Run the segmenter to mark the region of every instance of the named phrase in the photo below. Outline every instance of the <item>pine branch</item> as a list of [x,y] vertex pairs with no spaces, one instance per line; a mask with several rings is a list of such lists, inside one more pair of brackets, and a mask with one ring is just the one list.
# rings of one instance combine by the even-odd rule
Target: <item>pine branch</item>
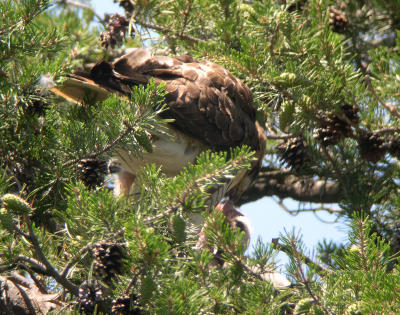
[[58,0],[57,4],[58,3],[62,5],[68,5],[72,6],[86,10],[90,11],[98,20],[104,26],[105,21],[104,20],[104,19],[99,16],[93,8],[86,4],[74,1],[68,0]]
[[[327,146],[322,145],[320,146],[321,150],[335,171],[339,182],[341,183],[342,187],[346,187],[347,186],[344,179],[346,178],[337,164],[335,160],[328,151],[326,147]],[[346,196],[348,200],[348,193],[346,189],[344,189],[343,192]]]
[[43,252],[39,241],[35,233],[34,234],[32,223],[28,216],[24,216],[24,219],[27,225],[29,233],[29,239],[35,250],[36,255],[38,256],[40,260],[46,268],[48,274],[53,277],[56,281],[68,290],[73,295],[77,296],[79,292],[79,288],[71,282],[66,278],[60,275],[57,271],[49,261]]
[[319,265],[298,250],[297,249],[297,244],[296,239],[292,238],[288,239],[289,243],[290,244],[286,245],[279,243],[279,238],[272,240],[272,244],[278,249],[286,253],[290,258],[294,259],[296,267],[296,272],[298,277],[298,281],[302,283],[313,300],[316,305],[320,306],[325,314],[332,314],[320,301],[318,297],[314,293],[311,288],[309,284],[309,280],[304,273],[302,265],[304,262],[318,272],[320,276],[324,276],[331,272],[330,270],[323,267]]
[[45,3],[40,3],[36,10],[32,9],[28,11],[27,9],[26,11],[28,14],[20,19],[17,22],[10,26],[2,29],[0,29],[0,36],[8,33],[12,33],[14,31],[19,27],[23,27],[28,24],[43,11],[46,7]]
[[185,15],[184,22],[182,26],[181,31],[179,35],[179,36],[183,36],[184,34],[184,32],[188,22],[190,13],[191,13],[192,5],[192,1],[187,1],[187,7],[184,14]]
[[15,184],[17,185],[18,191],[20,194],[23,190],[23,187],[21,183],[17,177],[17,175],[16,177],[13,171],[12,171],[8,168],[6,168],[7,175],[11,177]]
[[275,249],[283,252],[290,256],[294,253],[300,258],[298,259],[308,265],[314,269],[322,276],[326,275],[332,272],[332,271],[315,262],[310,258],[304,254],[299,252],[293,247],[289,247],[279,242],[279,238],[274,238],[271,243],[272,243]]
[[394,105],[390,106],[383,100],[380,97],[376,92],[372,84],[370,77],[367,74],[364,78],[365,83],[366,81],[367,86],[377,101],[387,110],[394,116],[398,118],[400,118],[400,111],[399,113]]
[[184,40],[195,43],[207,43],[204,40],[187,35],[186,35],[182,33],[180,34],[170,29],[154,24],[142,21],[143,20],[135,19],[135,23],[140,25],[160,32],[163,34],[172,36],[173,38],[177,38],[183,40]]
[[151,217],[147,217],[143,219],[143,222],[147,224],[158,220],[165,217],[169,217],[170,215],[178,210],[177,206],[170,206],[167,210],[160,213],[156,215]]
[[298,137],[298,135],[291,134],[283,135],[274,135],[268,134],[266,135],[267,139],[276,140],[285,140]]
[[[67,277],[69,271],[79,260],[83,259],[85,254],[93,247],[93,243],[88,243],[85,247],[81,248],[77,254],[70,260],[61,273],[61,277]],[[125,229],[121,229],[110,236],[107,238],[103,240],[106,241],[114,241],[114,240],[122,235]]]
[[69,270],[81,259],[82,259],[84,254],[86,254],[90,248],[92,244],[88,244],[88,245],[81,249],[76,255],[64,268],[60,275],[62,276],[60,277],[67,277]]
[[27,239],[28,240],[30,240],[30,235],[21,230],[18,226],[16,222],[12,222],[13,227],[15,231],[23,237]]
[[69,166],[75,164],[84,159],[89,158],[95,158],[100,155],[110,150],[120,142],[131,132],[135,130],[135,127],[131,126],[126,126],[126,130],[116,138],[110,143],[103,148],[98,151],[89,154],[83,157],[68,161],[63,164],[64,167]]
[[[308,212],[312,212],[315,214],[318,212],[323,211],[327,212],[331,214],[339,214],[343,212],[342,210],[338,209],[331,208],[322,206],[302,209],[292,210],[289,209],[284,205],[283,200],[279,199],[281,200],[275,200],[280,207],[286,212],[293,216],[296,216],[301,213]],[[324,223],[328,223],[330,222],[324,221]]]
[[237,205],[241,205],[250,202],[255,201],[266,196],[276,196],[281,199],[292,198],[298,201],[321,203],[335,203],[340,201],[342,197],[342,188],[339,182],[331,181],[323,179],[316,180],[299,177],[289,170],[273,169],[265,169],[267,168],[261,170],[253,185],[242,195]]
[[36,276],[34,272],[31,272],[35,270],[28,270],[29,275],[32,279],[34,282],[36,286],[40,291],[40,292],[44,294],[48,294],[48,292],[47,290],[39,280]]
[[23,262],[32,265],[32,270],[43,275],[47,275],[47,271],[45,265],[43,264],[39,261],[31,257],[28,257],[20,255],[21,256],[17,256],[15,259],[16,262]]

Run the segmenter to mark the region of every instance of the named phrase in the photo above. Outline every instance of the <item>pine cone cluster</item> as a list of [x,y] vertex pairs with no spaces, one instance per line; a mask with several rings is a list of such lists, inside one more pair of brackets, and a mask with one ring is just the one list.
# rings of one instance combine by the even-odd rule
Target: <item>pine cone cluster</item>
[[383,157],[387,151],[388,147],[385,143],[384,138],[379,134],[369,131],[363,132],[359,135],[358,142],[361,156],[367,161],[375,163],[379,161]]
[[277,146],[278,151],[281,156],[280,160],[286,163],[292,169],[297,171],[303,167],[310,159],[307,152],[307,145],[304,140],[300,137],[295,137],[297,138],[292,138],[284,142]]
[[[346,121],[341,118],[335,114],[329,114],[327,115],[322,113],[317,117],[318,121],[318,127],[314,132],[314,137],[321,143],[325,146],[332,145],[336,145],[342,137],[350,137],[352,134],[351,125]],[[349,120],[354,124],[358,124],[359,120],[358,113],[358,109],[347,104],[342,106],[341,110],[344,115]]]
[[78,176],[79,178],[88,188],[93,189],[102,185],[104,182],[105,175],[107,174],[107,162],[103,160],[99,160],[94,158],[86,158],[88,159],[83,159],[77,164]]
[[100,40],[103,46],[106,48],[110,47],[113,48],[116,46],[120,46],[125,36],[125,34],[128,30],[129,22],[126,18],[118,14],[114,14],[108,17],[108,23],[106,27],[107,32],[102,32],[100,35]]
[[[332,5],[329,9],[329,23],[333,31],[338,33],[342,33],[346,31],[349,25],[349,21],[345,14],[342,10],[338,9],[333,6]],[[341,9],[344,9],[343,5],[341,5]]]
[[137,299],[136,295],[132,294],[131,295],[127,294],[125,294],[117,298],[112,301],[112,314],[134,315],[138,315],[142,314],[141,310],[138,307]]
[[122,274],[123,264],[124,266],[125,251],[126,247],[123,245],[108,241],[104,241],[93,245],[92,249],[94,260],[94,269],[97,275],[103,278],[104,282],[108,282],[118,274]]
[[106,298],[108,294],[106,290],[100,283],[95,280],[91,280],[89,281],[85,281],[81,284],[79,288],[79,292],[77,301],[79,302],[80,306],[80,311],[86,314],[93,314],[96,305],[99,305],[106,301]]

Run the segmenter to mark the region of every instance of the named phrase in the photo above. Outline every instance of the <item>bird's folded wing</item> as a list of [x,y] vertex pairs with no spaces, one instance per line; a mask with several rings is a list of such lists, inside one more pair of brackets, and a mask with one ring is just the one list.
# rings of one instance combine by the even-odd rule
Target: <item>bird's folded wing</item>
[[215,151],[229,151],[230,148],[245,145],[256,151],[256,159],[248,172],[241,172],[230,185],[231,195],[240,195],[256,175],[261,164],[265,148],[265,135],[263,130],[256,121],[256,115],[251,92],[244,84],[231,73],[223,67],[208,61],[199,61],[187,56],[176,57],[154,56],[146,49],[136,49],[111,63],[102,60],[94,66],[89,73],[77,71],[68,78],[61,87],[53,88],[53,92],[76,103],[82,103],[87,97],[95,101],[104,100],[111,93],[117,93],[121,95],[128,95],[133,86],[146,85],[150,80],[154,80],[157,84],[164,83],[167,94],[165,98],[166,110],[160,114],[164,118],[172,119],[171,126],[184,135],[202,143],[207,147]]

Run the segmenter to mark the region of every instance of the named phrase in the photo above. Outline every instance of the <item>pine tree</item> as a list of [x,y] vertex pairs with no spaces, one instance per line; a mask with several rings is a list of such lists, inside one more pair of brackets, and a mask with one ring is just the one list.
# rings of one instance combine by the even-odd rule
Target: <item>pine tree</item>
[[[400,61],[399,53],[400,5],[396,0],[331,1],[311,0],[291,1],[187,0],[115,1],[125,10],[125,16],[113,14],[100,18],[87,4],[72,1],[6,0],[0,2],[0,197],[0,313],[42,314],[52,312],[115,314],[394,314],[400,311],[399,293],[400,273],[398,258],[400,233],[399,162],[399,101]],[[198,59],[208,59],[226,67],[251,88],[257,108],[257,118],[267,132],[268,146],[262,169],[252,187],[241,196],[240,205],[270,195],[312,203],[337,204],[337,216],[350,224],[349,240],[342,244],[320,242],[315,257],[310,257],[299,236],[293,231],[268,244],[259,241],[252,255],[244,255],[242,233],[230,227],[220,214],[204,211],[208,188],[246,167],[253,155],[246,147],[227,153],[204,153],[177,176],[169,178],[153,165],[148,165],[137,178],[138,192],[132,196],[115,198],[110,190],[109,160],[114,151],[121,148],[138,155],[150,149],[150,131],[167,123],[157,115],[163,111],[164,88],[153,84],[133,89],[129,99],[113,96],[98,104],[89,98],[80,106],[71,104],[50,93],[50,89],[75,69],[86,70],[99,59],[112,60],[121,55],[130,47],[149,45],[149,35],[152,48],[159,48],[170,54],[189,54]],[[199,231],[188,222],[193,213],[204,214],[209,249],[195,250]],[[286,269],[291,285],[270,280],[276,275],[274,257],[279,250],[286,253],[290,261]],[[221,263],[216,265],[216,251]]]

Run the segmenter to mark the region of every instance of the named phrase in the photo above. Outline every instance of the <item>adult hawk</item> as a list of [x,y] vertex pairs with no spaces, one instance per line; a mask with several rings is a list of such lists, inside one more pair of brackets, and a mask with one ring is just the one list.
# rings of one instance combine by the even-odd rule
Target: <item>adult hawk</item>
[[[165,83],[167,110],[161,113],[162,118],[174,119],[168,126],[170,136],[154,135],[152,139],[153,151],[140,158],[130,155],[126,152],[118,152],[115,158],[119,161],[121,171],[119,172],[115,187],[115,194],[129,193],[138,171],[145,163],[153,163],[162,167],[162,171],[168,176],[174,176],[187,164],[194,161],[200,152],[207,149],[215,151],[226,151],[233,147],[247,145],[256,152],[256,159],[252,164],[250,170],[239,172],[223,191],[212,195],[211,205],[215,206],[225,194],[234,203],[247,188],[257,174],[263,158],[266,141],[264,132],[257,122],[251,93],[249,88],[223,67],[206,60],[199,61],[185,55],[177,57],[154,56],[150,50],[137,48],[112,63],[102,61],[96,64],[89,73],[76,71],[64,82],[63,86],[54,88],[52,92],[80,104],[89,91],[97,96],[98,101],[104,100],[111,92],[126,96],[130,93],[132,86],[148,84],[152,78],[157,83]],[[231,206],[233,212],[237,211],[237,217],[242,215]],[[228,207],[224,206],[224,214]]]

